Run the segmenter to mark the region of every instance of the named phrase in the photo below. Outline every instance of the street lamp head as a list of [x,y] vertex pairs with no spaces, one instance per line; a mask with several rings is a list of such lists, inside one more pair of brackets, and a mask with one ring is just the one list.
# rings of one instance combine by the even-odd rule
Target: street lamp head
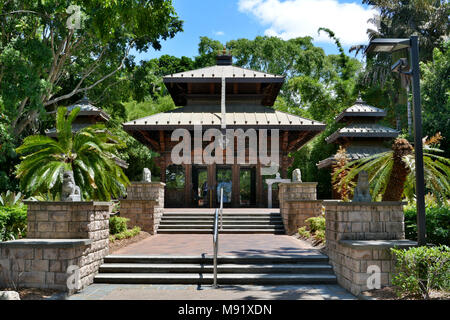
[[410,39],[383,38],[376,38],[378,39],[373,39],[369,44],[365,51],[366,54],[374,52],[385,52],[389,53],[410,47]]

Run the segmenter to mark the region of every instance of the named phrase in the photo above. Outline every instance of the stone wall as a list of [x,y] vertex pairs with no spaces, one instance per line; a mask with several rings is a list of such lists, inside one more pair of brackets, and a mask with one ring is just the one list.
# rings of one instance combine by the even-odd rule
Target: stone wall
[[367,285],[367,279],[371,274],[368,269],[369,266],[376,266],[379,273],[381,287],[391,285],[391,273],[394,269],[394,261],[389,249],[395,246],[404,247],[415,246],[415,242],[405,240],[403,202],[354,202],[324,201],[326,220],[326,251],[337,277],[338,283],[356,296],[363,291],[371,289]]
[[279,183],[279,191],[280,211],[283,221],[286,233],[290,235],[295,234],[299,228],[307,225],[305,220],[311,217],[315,217],[321,215],[322,211],[322,200],[317,200],[316,190],[317,182],[293,182],[291,183]]
[[71,294],[75,291],[63,286],[68,276],[66,272],[69,265],[78,266],[80,273],[80,280],[78,288],[82,289],[91,284],[104,258],[109,253],[109,219],[112,208],[112,204],[108,202],[36,202],[25,202],[28,206],[28,230],[27,239],[5,242],[1,243],[2,277],[15,278],[20,274],[24,274],[23,286],[39,288],[52,288],[67,291]]
[[151,234],[156,234],[163,213],[164,205],[164,183],[156,182],[132,182],[127,191],[127,199],[125,199],[120,201],[120,216],[129,219],[128,226],[130,228],[138,226],[144,231],[148,232]]

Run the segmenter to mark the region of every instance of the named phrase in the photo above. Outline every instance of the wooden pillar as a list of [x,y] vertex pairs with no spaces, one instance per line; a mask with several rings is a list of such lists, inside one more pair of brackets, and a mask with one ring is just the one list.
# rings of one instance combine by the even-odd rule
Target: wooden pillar
[[263,177],[261,174],[261,164],[258,160],[256,167],[256,199],[257,207],[264,207],[263,194]]
[[208,183],[209,191],[208,195],[209,207],[212,208],[216,207],[216,166],[215,164],[211,164],[207,166],[208,178]]
[[238,164],[233,164],[232,167],[232,207],[239,207],[240,205],[240,165]]
[[184,164],[183,166],[185,175],[184,198],[185,207],[192,207],[193,205],[193,201],[192,186],[193,188],[192,179],[192,165],[190,164]]

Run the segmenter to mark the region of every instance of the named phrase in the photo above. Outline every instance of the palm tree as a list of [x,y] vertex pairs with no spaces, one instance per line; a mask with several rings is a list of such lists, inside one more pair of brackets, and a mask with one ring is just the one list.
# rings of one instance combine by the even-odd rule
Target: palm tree
[[32,195],[46,194],[50,192],[54,198],[58,198],[61,190],[63,172],[71,169],[74,173],[75,183],[79,186],[84,200],[98,200],[109,201],[111,197],[116,198],[125,193],[129,180],[115,161],[117,150],[126,146],[119,139],[108,132],[103,124],[98,124],[84,128],[75,134],[72,133],[72,123],[81,109],[76,107],[67,116],[67,109],[60,107],[57,112],[56,124],[57,134],[57,140],[41,135],[35,135],[25,138],[23,144],[15,150],[22,155],[22,161],[17,167],[16,173],[22,190]]
[[[410,201],[414,199],[415,177],[415,165],[414,150],[407,140],[402,138],[397,138],[394,142],[392,151],[381,153],[365,158],[350,162],[345,166],[335,172],[332,177],[333,183],[338,183],[339,178],[344,180],[340,183],[348,183],[354,180],[357,175],[363,170],[368,171],[372,198],[374,201],[381,196],[383,201],[401,201],[404,194]],[[438,134],[429,139],[424,138],[424,165],[425,181],[426,187],[430,189],[440,201],[448,199],[450,195],[450,159],[435,154],[443,151],[435,147],[443,137]],[[349,170],[345,176],[341,178],[340,173],[345,170]]]

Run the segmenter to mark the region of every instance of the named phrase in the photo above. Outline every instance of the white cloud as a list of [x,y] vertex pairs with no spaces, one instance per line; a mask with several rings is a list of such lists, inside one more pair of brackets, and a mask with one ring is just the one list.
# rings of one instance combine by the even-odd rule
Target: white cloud
[[276,0],[239,0],[238,7],[241,12],[253,15],[264,25],[269,26],[265,31],[265,35],[270,36],[277,36],[284,39],[288,39],[303,36],[310,36],[319,42],[332,42],[326,33],[322,32],[318,35],[317,30],[321,27],[330,28],[340,40],[343,45],[351,45],[364,43],[368,41],[366,31],[368,27],[374,28],[366,21],[373,17],[376,11],[362,6],[356,3],[339,3],[338,0],[290,0],[286,1]]
[[214,35],[219,36],[223,36],[225,33],[222,31],[214,31],[214,33],[213,31]]

